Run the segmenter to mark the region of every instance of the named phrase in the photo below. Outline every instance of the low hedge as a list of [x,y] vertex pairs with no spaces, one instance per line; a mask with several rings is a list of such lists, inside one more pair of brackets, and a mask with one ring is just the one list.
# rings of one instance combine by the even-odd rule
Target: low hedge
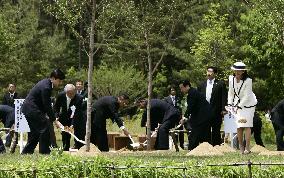
[[[8,154],[0,156],[0,177],[10,178],[11,177],[24,177],[63,178],[90,177],[162,177],[249,177],[249,169],[247,165],[238,165],[238,163],[243,164],[247,163],[249,158],[254,163],[279,163],[283,162],[281,156],[259,156],[255,154],[251,154],[247,156],[240,156],[238,153],[228,154],[224,156],[212,157],[193,157],[185,156],[186,151],[179,153],[166,153],[148,154],[142,153],[123,155],[105,154],[101,156],[93,157],[76,157],[65,154],[53,154],[48,156],[36,155],[38,154],[25,156],[19,155],[10,155]],[[284,165],[252,165],[252,177],[284,177]]]

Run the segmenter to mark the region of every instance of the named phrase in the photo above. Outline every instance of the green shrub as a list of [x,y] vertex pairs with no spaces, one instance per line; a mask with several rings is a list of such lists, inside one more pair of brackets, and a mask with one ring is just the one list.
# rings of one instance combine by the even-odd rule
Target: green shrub
[[262,138],[264,143],[275,144],[275,133],[273,127],[273,126],[270,120],[268,120],[264,115],[266,114],[263,112],[259,112],[260,117],[262,121]]
[[[246,163],[249,158],[254,163],[278,163],[283,162],[283,158],[280,156],[259,156],[253,153],[249,155],[241,155],[238,153],[229,153],[224,156],[199,157],[185,156],[188,151],[174,152],[167,152],[148,153],[142,152],[137,152],[126,154],[120,154],[106,153],[101,156],[91,157],[75,157],[68,154],[52,154],[48,156],[39,155],[37,154],[24,156],[15,154],[14,155],[8,154],[0,155],[0,177],[10,178],[15,177],[27,178],[36,176],[40,178],[58,178],[97,177],[122,177],[126,178],[139,177],[184,177],[186,174],[186,177],[248,177],[249,173],[248,165],[234,166],[226,166],[226,164],[233,165],[236,163]],[[284,166],[278,165],[280,166],[274,165],[270,166],[266,165],[256,165],[252,167],[252,177],[284,177]],[[206,166],[209,165],[214,165],[214,164],[219,166]]]

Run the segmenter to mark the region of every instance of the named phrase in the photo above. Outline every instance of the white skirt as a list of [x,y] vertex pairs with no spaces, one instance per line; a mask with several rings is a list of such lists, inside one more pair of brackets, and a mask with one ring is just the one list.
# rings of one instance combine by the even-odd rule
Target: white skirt
[[253,127],[253,120],[255,109],[255,107],[250,107],[252,108],[248,108],[238,109],[237,112],[236,116],[237,128],[249,127]]

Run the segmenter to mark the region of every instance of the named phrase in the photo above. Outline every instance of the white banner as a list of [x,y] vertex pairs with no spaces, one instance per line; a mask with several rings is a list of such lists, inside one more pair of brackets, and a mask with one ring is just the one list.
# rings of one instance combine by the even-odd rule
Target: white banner
[[15,132],[30,132],[30,129],[27,121],[24,115],[21,111],[21,108],[24,101],[24,99],[15,99],[14,103],[15,105]]

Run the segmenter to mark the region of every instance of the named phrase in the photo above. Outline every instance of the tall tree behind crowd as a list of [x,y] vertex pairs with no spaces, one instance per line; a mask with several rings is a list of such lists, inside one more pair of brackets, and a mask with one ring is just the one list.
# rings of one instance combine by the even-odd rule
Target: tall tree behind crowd
[[[9,82],[16,82],[18,91],[20,91],[22,96],[40,79],[47,76],[51,68],[57,66],[65,68],[63,61],[67,61],[71,52],[67,49],[68,41],[65,37],[64,31],[61,30],[55,27],[55,30],[53,34],[49,34],[44,28],[39,28],[40,24],[39,15],[39,2],[35,0],[23,0],[15,4],[8,1],[2,1],[0,12],[1,29],[3,41],[1,40],[0,48],[1,49],[1,58],[0,63],[1,67],[0,74],[0,81],[2,88],[5,88]],[[71,60],[68,64],[72,64]]]

